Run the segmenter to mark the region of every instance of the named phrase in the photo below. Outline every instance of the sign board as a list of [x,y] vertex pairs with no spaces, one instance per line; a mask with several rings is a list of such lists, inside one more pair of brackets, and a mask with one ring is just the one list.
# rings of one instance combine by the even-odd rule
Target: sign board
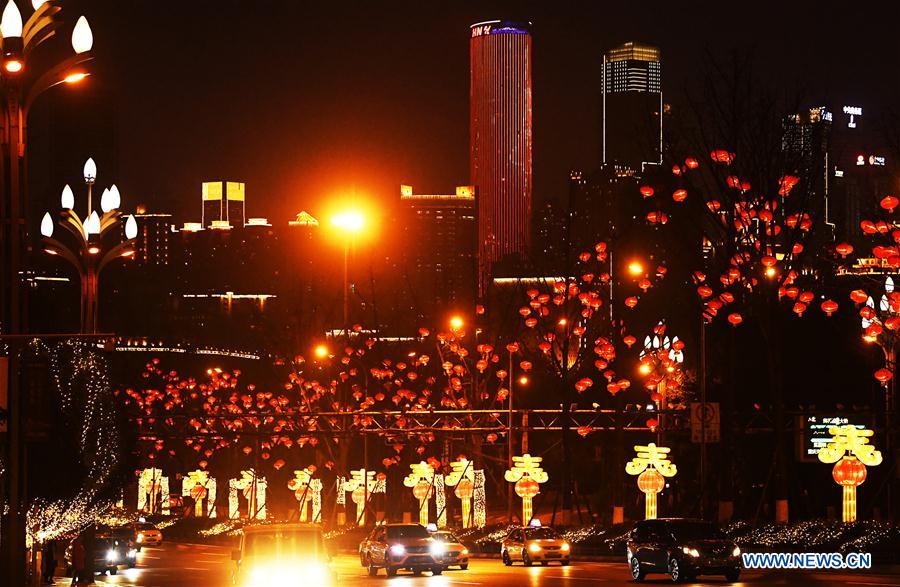
[[708,402],[704,403],[696,402],[691,402],[691,438],[693,443],[714,443],[720,441],[720,407],[718,402]]
[[832,438],[828,431],[829,427],[851,424],[860,429],[865,429],[866,425],[850,421],[847,417],[831,415],[812,415],[799,418],[801,422],[801,432],[798,449],[798,459],[804,462],[818,462],[818,453]]

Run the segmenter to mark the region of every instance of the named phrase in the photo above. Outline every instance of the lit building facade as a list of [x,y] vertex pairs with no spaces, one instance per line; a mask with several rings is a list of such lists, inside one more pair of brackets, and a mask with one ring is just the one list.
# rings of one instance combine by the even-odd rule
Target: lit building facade
[[170,241],[172,234],[172,215],[167,213],[151,213],[140,207],[134,217],[138,226],[138,234],[136,240],[136,247],[135,264],[142,267],[153,266],[168,266],[170,262]]
[[639,173],[646,163],[661,164],[663,145],[663,112],[661,59],[659,47],[631,41],[609,50],[603,57],[602,72],[602,163],[616,163]]
[[415,299],[413,309],[418,319],[427,322],[440,318],[439,314],[459,310],[465,311],[474,306],[476,283],[476,196],[473,186],[457,186],[455,194],[427,195],[414,194],[411,186],[403,185],[401,189],[401,203],[404,209],[405,263],[412,286],[412,294]]
[[241,182],[219,181],[202,183],[202,215],[201,222],[203,227],[223,227],[227,225],[233,227],[243,227],[246,218],[245,199],[245,184]]
[[470,181],[478,191],[477,206],[478,228],[478,294],[482,297],[489,284],[493,263],[510,257],[522,259],[529,253],[532,204],[532,39],[530,23],[491,21],[471,25],[470,54]]

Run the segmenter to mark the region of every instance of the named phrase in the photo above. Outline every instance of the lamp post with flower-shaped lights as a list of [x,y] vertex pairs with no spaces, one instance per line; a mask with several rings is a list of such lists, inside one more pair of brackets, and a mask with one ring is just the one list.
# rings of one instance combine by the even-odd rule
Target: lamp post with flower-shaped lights
[[885,365],[874,373],[875,378],[885,387],[885,419],[886,445],[889,452],[894,445],[892,431],[895,406],[895,385],[893,380],[896,368],[896,346],[897,338],[900,334],[900,303],[897,299],[893,277],[887,276],[884,281],[883,290],[877,302],[870,296],[859,290],[852,293],[850,297],[856,300],[853,296],[862,293],[860,300],[865,300],[864,306],[860,309],[861,323],[864,341],[878,345],[884,353]]
[[865,480],[867,475],[866,466],[878,466],[882,461],[882,455],[869,442],[869,438],[874,434],[872,430],[856,428],[853,424],[829,428],[832,439],[818,454],[819,460],[826,464],[834,463],[833,472],[833,479],[843,488],[843,522],[855,522],[857,518],[856,497],[856,487],[862,484]]
[[[34,100],[46,90],[63,83],[72,84],[82,81],[88,74],[83,65],[92,58],[93,36],[85,16],[78,17],[71,32],[71,45],[74,55],[54,59],[44,51],[35,51],[40,47],[49,48],[52,40],[60,38],[67,25],[60,0],[32,0],[33,13],[24,22],[16,0],[7,0],[0,17],[0,84],[4,95],[0,102],[0,140],[3,146],[4,179],[0,196],[0,290],[0,325],[3,333],[15,335],[24,332],[20,277],[26,232],[27,201],[22,180],[27,152],[27,117]],[[9,407],[7,420],[8,434],[6,465],[6,512],[0,530],[0,542],[4,545],[0,574],[12,585],[21,585],[24,580],[25,531],[23,514],[21,402],[18,374],[18,354],[12,352],[9,363]]]
[[92,209],[92,189],[97,177],[97,167],[92,159],[88,159],[84,167],[84,180],[87,187],[87,205],[83,220],[75,210],[74,192],[67,184],[62,191],[60,217],[57,225],[68,233],[67,244],[60,239],[54,238],[54,222],[49,212],[44,215],[40,228],[46,253],[61,257],[74,266],[79,273],[81,284],[81,333],[94,335],[97,331],[98,308],[97,299],[100,274],[107,265],[116,259],[134,257],[134,240],[137,235],[137,225],[133,215],[128,215],[124,222],[124,241],[118,228],[123,220],[119,208],[122,199],[115,184],[103,191],[100,203],[102,216]]
[[653,334],[645,337],[643,346],[639,355],[639,372],[647,377],[646,386],[651,393],[651,399],[654,403],[657,411],[657,420],[654,427],[653,418],[646,423],[652,430],[655,426],[657,433],[657,442],[662,442],[665,428],[665,412],[668,407],[667,393],[670,389],[674,390],[680,387],[683,374],[681,370],[681,366],[684,360],[684,343],[676,336],[671,337],[666,334],[666,325],[661,322],[653,330]]
[[639,488],[645,495],[645,519],[655,519],[657,515],[657,495],[664,487],[664,478],[673,477],[677,472],[676,466],[668,460],[670,448],[658,446],[653,442],[645,446],[638,445],[633,447],[637,454],[631,461],[626,464],[626,472],[631,475],[638,475],[637,483]]

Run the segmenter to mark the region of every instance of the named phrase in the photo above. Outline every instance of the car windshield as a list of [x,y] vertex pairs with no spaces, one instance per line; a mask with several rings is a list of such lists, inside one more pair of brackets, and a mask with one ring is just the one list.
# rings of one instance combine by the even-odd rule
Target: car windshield
[[525,529],[525,540],[554,539],[558,538],[558,534],[552,528],[544,527],[537,528],[529,528]]
[[448,532],[436,532],[432,534],[435,539],[442,542],[453,543],[458,543],[459,541],[452,533]]
[[135,526],[136,529],[141,531],[150,530],[156,530],[156,528],[153,524],[147,523],[137,523]]
[[298,556],[318,558],[325,558],[327,555],[321,533],[317,531],[307,530],[274,530],[270,532],[250,532],[244,535],[244,556],[263,556],[276,558]]
[[675,539],[679,541],[688,541],[714,539],[720,539],[725,537],[721,530],[711,523],[699,521],[693,522],[687,521],[683,522],[672,523],[668,525],[671,532]]
[[399,526],[387,526],[387,535],[388,539],[419,538],[427,538],[430,536],[426,529],[420,525],[403,525]]

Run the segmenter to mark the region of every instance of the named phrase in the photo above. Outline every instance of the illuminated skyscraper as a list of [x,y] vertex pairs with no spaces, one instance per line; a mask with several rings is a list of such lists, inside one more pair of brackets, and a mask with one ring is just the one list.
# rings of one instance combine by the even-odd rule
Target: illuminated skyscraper
[[660,50],[654,46],[633,42],[627,42],[610,50],[603,56],[602,85],[602,163],[615,163],[636,172],[641,171],[643,162],[658,163],[662,160],[663,105],[662,96]]
[[471,25],[470,56],[470,179],[478,191],[478,252],[479,294],[484,296],[494,263],[505,258],[524,258],[530,245],[532,193],[532,47],[531,24],[501,21],[490,21]]
[[138,226],[138,234],[136,240],[136,250],[135,261],[138,266],[169,266],[169,244],[172,231],[172,215],[167,213],[155,213],[147,212],[146,208],[140,206],[134,216]]
[[209,227],[214,226],[221,228],[227,226],[241,228],[245,225],[245,184],[241,182],[213,181],[215,182],[203,182],[202,187],[202,227]]

